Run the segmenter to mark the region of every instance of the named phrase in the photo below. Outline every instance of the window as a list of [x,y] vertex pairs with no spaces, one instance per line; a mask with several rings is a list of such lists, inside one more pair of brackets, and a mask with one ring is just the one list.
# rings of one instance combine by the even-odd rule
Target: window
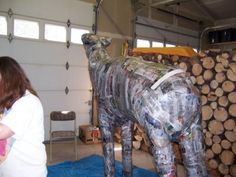
[[152,47],[163,47],[164,46],[162,42],[158,42],[154,41],[152,43]]
[[25,20],[19,19],[14,19],[14,36],[22,37],[26,38],[39,39],[39,23],[34,21]]
[[44,35],[46,36],[44,36],[46,40],[54,41],[59,42],[66,42],[66,28],[64,26],[49,24],[45,24],[45,33]]
[[137,47],[148,47],[146,48],[150,47],[150,42],[148,40],[138,39],[137,40]]
[[166,44],[166,47],[176,47],[176,45],[170,44]]
[[83,34],[91,32],[88,30],[81,29],[75,28],[71,28],[71,42],[77,44],[82,44],[82,42],[81,38]]
[[2,16],[0,16],[0,35],[7,35],[7,22],[6,17]]

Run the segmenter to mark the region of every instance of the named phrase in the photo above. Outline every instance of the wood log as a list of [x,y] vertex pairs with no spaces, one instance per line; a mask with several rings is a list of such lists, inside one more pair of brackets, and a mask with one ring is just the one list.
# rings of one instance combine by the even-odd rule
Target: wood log
[[182,70],[187,71],[189,67],[188,67],[187,63],[183,62],[181,62],[180,61],[179,66]]
[[219,163],[218,169],[221,174],[225,175],[229,174],[229,167],[226,165],[222,163],[220,165]]
[[218,102],[220,106],[226,107],[227,106],[229,102],[227,97],[225,96],[221,96],[220,98],[219,96]]
[[221,82],[225,81],[226,77],[224,73],[222,72],[218,72],[220,73],[216,73],[215,78],[215,80],[219,83],[223,83]]
[[143,137],[137,134],[135,136],[134,134],[134,139],[140,142],[142,141]]
[[205,95],[201,95],[200,99],[201,101],[201,105],[205,105],[207,102],[208,101],[206,96]]
[[173,62],[177,62],[179,60],[179,56],[175,55],[174,54],[171,58],[171,59]]
[[214,115],[215,119],[222,122],[226,120],[228,117],[228,112],[224,109],[226,108],[220,107],[218,107],[218,108],[214,110]]
[[217,135],[214,135],[212,139],[214,143],[220,143],[221,142],[221,138]]
[[196,81],[197,85],[203,85],[205,82],[205,80],[204,80],[202,75],[196,77]]
[[231,147],[231,142],[229,142],[229,141],[224,139],[224,140],[221,141],[221,145],[223,149],[230,149]]
[[215,65],[215,64],[214,60],[210,57],[206,57],[202,59],[203,63],[202,64],[205,69],[212,69]]
[[232,92],[235,88],[235,86],[233,82],[228,80],[226,81],[224,81],[222,85],[222,89],[226,92]]
[[215,94],[218,98],[219,97],[223,96],[224,92],[222,88],[218,88],[215,90]]
[[215,135],[219,135],[223,133],[224,132],[224,128],[222,123],[219,121],[215,120],[211,120],[208,125],[208,128],[211,133]]
[[234,63],[230,63],[229,66],[231,70],[235,73],[236,73],[236,62],[232,62]]
[[218,87],[219,84],[218,83],[216,80],[212,80],[210,83],[210,87],[214,90]]
[[207,149],[205,152],[205,156],[207,160],[210,159],[212,159],[214,156],[214,154],[212,150],[211,149]]
[[193,63],[192,70],[192,74],[195,76],[199,76],[202,72],[203,69],[201,65],[197,63],[195,63],[194,65]]
[[236,177],[236,164],[234,164],[230,166],[230,174],[233,176],[231,177]]
[[138,124],[137,123],[137,127],[136,127],[139,133],[140,132],[142,134],[146,133],[145,132],[143,128]]
[[235,121],[233,119],[229,119],[225,121],[223,125],[224,125],[225,130],[233,130],[235,127]]
[[224,134],[227,139],[231,142],[235,142],[236,140],[236,133],[235,133],[232,131],[225,131],[225,133]]
[[205,144],[209,146],[211,146],[213,143],[211,138],[206,137],[205,140]]
[[235,141],[232,145],[232,151],[236,156],[236,143]]
[[210,92],[210,88],[207,84],[203,84],[205,85],[202,85],[201,89],[201,93],[206,94],[208,94]]
[[143,141],[146,146],[150,147],[150,142],[148,137],[146,133],[144,133],[142,134],[143,138]]
[[220,59],[220,63],[223,63],[221,64],[225,67],[223,68],[228,68],[229,66],[229,62],[228,58],[221,57]]
[[233,164],[234,160],[234,155],[232,151],[228,150],[224,150],[220,155],[221,156],[219,156],[223,164],[224,163],[225,165],[229,165]]
[[228,175],[224,175],[224,177],[233,177],[231,175],[227,174]]
[[226,74],[228,79],[231,81],[234,81],[235,83],[236,79],[236,73],[234,72],[230,69],[228,69]]
[[133,141],[133,145],[134,149],[139,150],[141,146],[141,141]]
[[217,73],[219,73],[225,71],[225,69],[223,65],[221,64],[223,63],[217,63],[214,68]]
[[201,125],[201,126],[203,129],[207,128],[207,124],[206,121],[202,120]]
[[149,152],[150,150],[149,146],[148,146],[143,143],[142,145],[141,143],[141,149],[142,151]]
[[232,58],[233,61],[236,61],[236,53],[235,53]]
[[206,137],[211,138],[213,136],[208,130],[205,134]]
[[205,70],[203,74],[203,76],[204,80],[208,81],[212,79],[213,77],[213,72],[210,70]]
[[209,167],[212,169],[217,169],[218,165],[218,162],[214,159],[210,159],[208,162]]
[[208,105],[204,105],[203,107],[202,105],[202,120],[207,120],[211,119],[211,118],[213,114],[213,112],[212,108]]
[[211,101],[210,106],[213,110],[217,109],[217,102],[212,102]]
[[236,117],[236,104],[231,104],[228,111],[229,111],[229,114],[234,117]]
[[114,137],[116,142],[119,143],[121,143],[121,135],[118,133],[114,133]]
[[217,96],[216,96],[215,92],[209,92],[207,96],[208,101],[212,101],[213,102],[217,100]]
[[226,52],[225,52],[221,54],[223,58],[228,59],[229,58],[229,54]]
[[232,103],[236,103],[236,92],[232,92],[228,94],[228,100]]
[[222,150],[221,145],[217,143],[214,143],[212,146],[212,151],[216,154],[220,154]]

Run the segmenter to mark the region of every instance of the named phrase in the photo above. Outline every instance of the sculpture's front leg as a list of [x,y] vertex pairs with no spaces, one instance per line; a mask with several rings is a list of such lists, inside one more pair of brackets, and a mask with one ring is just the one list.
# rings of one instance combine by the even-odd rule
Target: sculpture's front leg
[[175,155],[170,141],[168,136],[162,128],[158,128],[151,124],[147,122],[146,123],[146,130],[148,130],[148,134],[151,141],[153,143],[153,147],[152,151],[155,162],[156,168],[160,177],[176,177],[176,176]]
[[106,177],[115,177],[115,164],[114,147],[114,141],[113,136],[114,124],[111,118],[110,117],[104,109],[105,108],[99,108],[99,120],[103,143],[104,164],[105,176]]
[[133,126],[133,122],[131,121],[129,121],[123,125],[122,128],[122,155],[123,173],[123,177],[132,177],[132,142]]
[[207,177],[207,171],[204,159],[203,139],[202,134],[201,126],[199,124],[199,120],[198,118],[198,123],[194,123],[191,127],[189,134],[183,137],[181,137],[179,144],[180,144],[181,152],[182,150],[184,164],[187,172],[187,176],[190,177]]

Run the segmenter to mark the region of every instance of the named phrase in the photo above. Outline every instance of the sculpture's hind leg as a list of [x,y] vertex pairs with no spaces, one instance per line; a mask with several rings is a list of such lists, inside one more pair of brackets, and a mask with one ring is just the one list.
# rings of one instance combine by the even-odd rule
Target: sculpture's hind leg
[[204,159],[203,140],[201,128],[199,124],[197,123],[196,123],[191,126],[190,133],[183,137],[182,136],[179,143],[183,156],[184,164],[187,172],[187,176],[190,177],[208,177]]
[[133,122],[131,121],[129,121],[123,125],[122,126],[122,155],[123,173],[123,177],[132,177],[132,140],[133,126]]
[[152,143],[153,143],[153,147],[152,151],[155,162],[156,168],[158,171],[160,177],[175,177],[176,175],[175,159],[175,155],[173,151],[171,143],[167,135],[164,131],[163,129],[160,129],[146,122],[146,128],[148,131],[149,137]]
[[103,143],[104,164],[105,176],[106,177],[114,177],[115,175],[115,162],[114,149],[114,145],[113,134],[114,126],[113,119],[109,115],[103,108],[99,108],[99,120],[102,137]]

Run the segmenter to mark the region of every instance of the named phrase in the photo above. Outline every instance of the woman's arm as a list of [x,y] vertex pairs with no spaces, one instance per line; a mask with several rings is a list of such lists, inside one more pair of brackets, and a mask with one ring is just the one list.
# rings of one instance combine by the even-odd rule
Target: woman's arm
[[1,123],[0,124],[0,141],[1,139],[0,145],[1,147],[0,148],[1,152],[0,157],[0,164],[6,159],[9,151],[9,148],[7,144],[7,139],[15,134],[14,133],[8,126],[7,126]]
[[7,126],[1,123],[0,124],[0,139],[6,139],[14,135],[14,132]]

